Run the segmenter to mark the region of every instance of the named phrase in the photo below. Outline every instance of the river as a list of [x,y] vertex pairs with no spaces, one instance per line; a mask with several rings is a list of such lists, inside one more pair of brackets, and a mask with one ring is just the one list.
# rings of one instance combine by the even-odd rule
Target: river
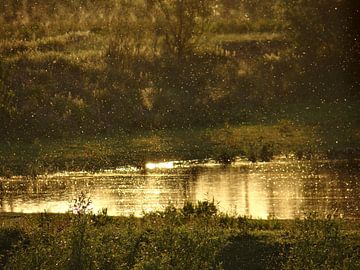
[[147,163],[146,168],[122,167],[111,170],[106,170],[95,173],[87,172],[65,172],[49,175],[44,175],[34,179],[23,177],[16,177],[9,179],[0,179],[0,212],[19,212],[23,213],[48,212],[63,213],[71,210],[72,201],[83,192],[92,200],[91,207],[95,213],[106,207],[109,215],[140,216],[147,212],[164,210],[169,204],[180,207],[187,201],[194,202],[206,200],[214,201],[221,212],[233,215],[240,215],[255,218],[271,218],[288,219],[301,218],[311,212],[316,212],[320,215],[334,215],[349,219],[360,219],[360,160],[347,161],[341,160],[332,161],[326,160],[304,161],[282,158],[278,158],[272,162],[262,163],[252,163],[239,159],[231,165],[225,166],[210,160],[204,162],[196,161],[171,161],[159,163]]

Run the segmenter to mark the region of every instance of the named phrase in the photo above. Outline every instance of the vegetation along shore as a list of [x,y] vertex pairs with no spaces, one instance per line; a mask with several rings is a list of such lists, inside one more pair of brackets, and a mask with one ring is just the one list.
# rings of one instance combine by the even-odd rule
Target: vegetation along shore
[[359,103],[356,32],[353,26],[356,10],[349,1],[250,1],[207,0],[203,1],[95,1],[91,0],[61,1],[19,1],[11,0],[0,3],[0,169],[0,175],[34,174],[62,170],[96,169],[124,164],[137,164],[149,159],[157,160],[211,158],[227,161],[237,155],[244,156],[251,160],[269,160],[275,154],[295,154],[300,157],[320,155],[334,157],[353,157],[359,155]]
[[[360,16],[356,1],[343,0],[31,0],[0,0],[0,269],[67,269],[71,270],[114,269],[195,269],[295,269],[360,269],[360,229],[358,201],[360,157],[360,37],[357,25]],[[36,176],[66,171],[102,171],[123,166],[145,167],[146,162],[209,160],[230,166],[238,158],[251,162],[269,162],[280,156],[295,160],[321,159],[320,166],[330,160],[342,160],[341,165],[308,171],[296,170],[296,174],[286,173],[285,163],[275,174],[270,168],[265,174],[238,169],[230,175],[220,171],[233,168],[220,165],[217,179],[210,169],[204,180],[211,188],[218,189],[232,201],[245,200],[245,208],[270,205],[273,209],[287,202],[297,214],[304,209],[320,209],[323,213],[310,213],[300,220],[257,219],[220,213],[214,201],[198,201],[203,189],[192,194],[195,199],[176,208],[170,205],[159,212],[144,212],[142,216],[108,216],[106,208],[98,213],[90,212],[90,200],[83,195],[75,200],[68,213],[14,213],[17,200],[28,204],[29,197],[41,205],[51,194],[51,189],[67,196],[52,198],[54,206],[72,196],[66,188],[66,179],[46,182],[47,177]],[[157,177],[139,170],[139,175],[113,179],[117,183],[98,196],[111,196],[117,203],[127,195],[133,205],[135,196],[142,202],[148,198],[159,205],[171,192],[188,202],[189,179],[194,183],[199,182],[198,178],[162,178],[163,183],[170,179],[179,189],[166,186],[163,195]],[[80,181],[74,176],[70,192],[78,191]],[[224,183],[229,185],[225,190],[235,190],[234,183],[239,183],[237,192],[227,192],[218,187]],[[338,218],[335,210],[339,204],[347,219]],[[140,179],[144,183],[153,182],[157,187],[142,186],[133,179]],[[269,180],[257,185],[255,179]],[[86,177],[97,183],[90,172]],[[134,194],[131,189],[145,191]]]
[[360,229],[358,221],[347,221],[330,217],[320,217],[312,214],[303,220],[256,220],[243,217],[231,217],[217,212],[216,206],[213,202],[205,201],[196,204],[186,203],[182,209],[176,209],[169,205],[163,212],[148,213],[143,218],[129,217],[108,217],[105,210],[96,215],[85,212],[86,204],[81,204],[77,206],[85,206],[70,214],[1,214],[0,233],[0,269],[7,269],[310,269],[360,269]]

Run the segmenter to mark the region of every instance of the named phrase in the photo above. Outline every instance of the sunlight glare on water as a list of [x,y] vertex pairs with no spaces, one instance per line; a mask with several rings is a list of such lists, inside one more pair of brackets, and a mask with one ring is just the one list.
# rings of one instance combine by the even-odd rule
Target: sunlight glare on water
[[131,215],[140,216],[147,212],[164,210],[170,204],[181,208],[186,201],[194,203],[206,200],[215,202],[220,211],[231,214],[250,216],[254,218],[263,218],[274,217],[284,219],[290,219],[304,216],[304,214],[314,211],[324,214],[336,212],[347,218],[360,218],[360,210],[358,204],[360,197],[359,163],[349,164],[345,162],[328,161],[288,161],[261,163],[254,163],[239,161],[229,166],[216,165],[212,160],[204,163],[197,161],[174,161],[155,163],[147,163],[144,169],[129,167],[101,171],[96,173],[86,172],[67,172],[44,176],[34,179],[22,178],[0,179],[0,212],[21,212],[25,213],[42,212],[67,212],[73,199],[77,198],[82,191],[92,199],[94,213],[106,207],[109,215]]
[[168,162],[164,162],[154,163],[149,162],[145,164],[145,168],[149,170],[160,169],[173,169],[174,167],[174,162],[172,161]]

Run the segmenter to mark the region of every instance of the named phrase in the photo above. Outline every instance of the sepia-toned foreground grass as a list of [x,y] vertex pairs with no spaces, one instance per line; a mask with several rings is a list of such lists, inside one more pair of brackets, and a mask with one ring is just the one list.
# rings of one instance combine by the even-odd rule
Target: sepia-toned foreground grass
[[85,211],[87,207],[83,200],[72,214],[0,214],[0,269],[172,269],[360,269],[360,229],[358,221],[339,220],[329,217],[320,218],[315,215],[309,215],[303,220],[255,220],[244,217],[231,217],[218,212],[213,202],[206,201],[195,204],[186,203],[182,209],[176,209],[170,205],[165,211],[146,214],[140,218],[132,217],[108,217],[105,210],[95,215]]

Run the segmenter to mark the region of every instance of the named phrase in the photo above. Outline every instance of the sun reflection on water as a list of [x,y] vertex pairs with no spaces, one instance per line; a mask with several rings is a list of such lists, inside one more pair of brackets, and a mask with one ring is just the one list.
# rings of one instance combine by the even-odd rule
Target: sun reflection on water
[[162,169],[173,169],[174,167],[174,162],[172,161],[168,162],[163,162],[155,163],[149,162],[145,164],[145,168],[149,170]]
[[222,212],[251,216],[255,218],[265,218],[269,217],[286,218],[301,217],[304,212],[315,211],[326,213],[331,212],[335,209],[344,216],[360,218],[358,203],[360,199],[360,184],[358,172],[350,174],[349,169],[332,171],[318,164],[313,165],[305,162],[260,163],[254,164],[241,162],[230,166],[215,166],[211,161],[205,164],[177,161],[171,161],[158,163],[152,162],[146,163],[145,169],[135,169],[130,167],[93,173],[80,172],[76,173],[69,172],[39,178],[35,180],[17,179],[0,179],[0,183],[3,191],[0,195],[0,212],[22,212],[26,213],[41,212],[67,212],[71,201],[82,191],[88,194],[93,202],[94,213],[106,207],[109,215],[129,215],[142,216],[145,212],[163,210],[171,203],[178,207],[182,207],[185,201],[195,202],[205,200],[214,201]]

